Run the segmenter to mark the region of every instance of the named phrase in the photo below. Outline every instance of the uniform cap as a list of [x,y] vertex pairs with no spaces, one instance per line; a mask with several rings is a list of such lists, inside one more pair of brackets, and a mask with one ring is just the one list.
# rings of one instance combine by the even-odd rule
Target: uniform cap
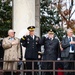
[[47,33],[52,34],[53,34],[55,33],[51,30]]
[[35,26],[29,26],[27,29],[30,31],[34,31],[35,30]]

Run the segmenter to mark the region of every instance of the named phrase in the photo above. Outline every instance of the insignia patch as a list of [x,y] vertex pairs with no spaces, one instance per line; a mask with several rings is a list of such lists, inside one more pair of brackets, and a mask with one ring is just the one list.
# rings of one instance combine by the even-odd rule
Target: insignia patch
[[29,40],[31,39],[27,38],[27,42],[29,45]]
[[28,44],[30,43],[28,42],[27,42]]
[[24,36],[22,39],[25,40]]
[[28,41],[31,39],[27,38]]

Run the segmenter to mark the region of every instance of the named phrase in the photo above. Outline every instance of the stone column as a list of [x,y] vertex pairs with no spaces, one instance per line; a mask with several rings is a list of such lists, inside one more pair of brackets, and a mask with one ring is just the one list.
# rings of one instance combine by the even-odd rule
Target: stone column
[[27,33],[27,27],[31,25],[34,25],[35,27],[35,0],[13,0],[13,28],[16,32],[16,36],[20,38]]
[[36,28],[35,33],[36,34],[39,36],[40,36],[40,0],[35,0],[35,24]]

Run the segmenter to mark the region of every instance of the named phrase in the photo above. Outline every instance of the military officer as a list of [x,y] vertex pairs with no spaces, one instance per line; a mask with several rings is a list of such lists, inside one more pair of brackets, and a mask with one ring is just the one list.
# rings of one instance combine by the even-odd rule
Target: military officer
[[[58,60],[56,59],[60,57],[60,48],[58,38],[57,40],[54,36],[54,33],[51,29],[48,33],[48,36],[46,38],[45,36],[41,38],[40,44],[43,45],[44,45],[44,51],[43,56],[43,60]],[[52,69],[53,69],[53,65],[52,67],[53,63],[51,62],[43,62],[42,65],[42,69],[47,69],[45,70],[49,69],[47,70]],[[45,75],[53,75],[53,73],[51,72],[46,72]],[[41,74],[43,75],[45,73]]]
[[[35,26],[30,26],[27,28],[29,31],[29,35],[23,36],[23,38],[21,38],[21,42],[24,47],[26,47],[25,58],[27,60],[38,60],[38,53],[41,49],[40,45],[39,44],[39,40],[40,40],[38,36],[34,35]],[[30,62],[26,62],[26,68],[28,69],[32,69],[32,63]],[[26,75],[32,75],[32,73],[31,72],[27,72]],[[37,63],[34,63],[34,68],[37,68]],[[35,75],[36,75],[36,74],[35,73]]]

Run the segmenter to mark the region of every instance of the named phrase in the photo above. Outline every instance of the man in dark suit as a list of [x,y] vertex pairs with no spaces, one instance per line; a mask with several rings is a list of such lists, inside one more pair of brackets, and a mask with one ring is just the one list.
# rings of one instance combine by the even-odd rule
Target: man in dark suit
[[[21,42],[24,47],[26,47],[25,58],[27,60],[38,60],[38,53],[41,49],[40,45],[39,44],[39,37],[35,35],[34,34],[35,27],[34,26],[30,26],[27,28],[29,31],[29,35],[25,36],[24,35],[22,39],[21,37]],[[26,68],[28,69],[32,69],[32,63],[30,62],[26,62]],[[34,63],[34,68],[37,69],[37,63]],[[32,75],[32,73],[31,72],[27,72],[26,75]],[[36,74],[35,73],[35,75],[36,75]]]
[[[75,59],[74,55],[75,57],[75,37],[73,37],[73,33],[72,29],[67,29],[67,36],[63,38],[61,45],[62,44],[63,51],[62,49],[61,54],[62,60],[74,60]],[[73,66],[74,63],[68,62],[64,62],[64,68],[65,70],[69,69],[69,70],[74,68],[74,64]],[[74,75],[74,74],[69,72],[65,72],[64,75]]]
[[[58,38],[57,40],[54,36],[54,32],[52,30],[48,32],[48,36],[44,37],[43,36],[40,42],[41,45],[44,45],[44,49],[43,60],[57,60],[58,57],[60,57],[60,48]],[[42,63],[42,69],[49,70],[49,69],[53,69],[53,63],[51,62],[46,62]],[[51,72],[46,72],[45,75],[53,75],[53,73]]]

